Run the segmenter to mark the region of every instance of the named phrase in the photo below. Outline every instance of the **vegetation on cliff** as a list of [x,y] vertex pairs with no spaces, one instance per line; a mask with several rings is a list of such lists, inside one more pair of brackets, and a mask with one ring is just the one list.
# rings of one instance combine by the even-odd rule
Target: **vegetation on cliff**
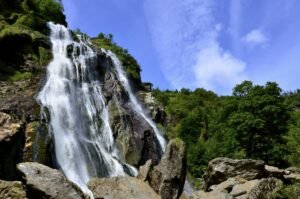
[[4,80],[17,81],[31,78],[33,74],[37,73],[38,67],[35,66],[42,66],[47,64],[51,57],[50,45],[47,36],[48,34],[47,21],[53,21],[57,23],[66,24],[65,18],[61,4],[58,3],[52,0],[0,0],[0,80]]

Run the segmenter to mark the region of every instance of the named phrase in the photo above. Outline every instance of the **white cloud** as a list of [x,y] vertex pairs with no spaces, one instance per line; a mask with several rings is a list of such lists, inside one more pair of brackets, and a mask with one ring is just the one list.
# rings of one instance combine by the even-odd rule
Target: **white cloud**
[[251,31],[245,35],[245,36],[241,39],[245,42],[251,45],[259,45],[264,44],[268,42],[268,38],[259,30],[257,29],[255,29]]
[[221,24],[216,22],[214,17],[215,5],[218,2],[214,0],[163,0],[146,0],[144,6],[145,13],[155,49],[160,57],[160,62],[164,75],[175,88],[189,87],[190,88],[203,87],[207,89],[211,89],[219,93],[226,94],[231,93],[232,86],[239,82],[244,76],[245,64],[233,56],[232,53],[225,51],[221,46],[218,40],[218,35],[223,29]]
[[197,62],[194,68],[197,79],[198,84],[206,88],[211,90],[218,91],[221,93],[225,92],[229,92],[236,84],[246,79],[245,71],[246,65],[245,63],[241,61],[236,58],[229,52],[224,51],[217,42],[213,42],[210,46],[201,50],[198,54],[197,58]]

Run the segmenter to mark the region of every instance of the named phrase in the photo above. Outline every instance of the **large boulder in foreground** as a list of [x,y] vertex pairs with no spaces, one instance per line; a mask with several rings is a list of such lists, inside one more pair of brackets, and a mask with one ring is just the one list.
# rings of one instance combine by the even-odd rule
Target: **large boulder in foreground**
[[186,176],[187,164],[186,155],[186,151],[184,143],[179,139],[172,139],[169,143],[163,156],[159,164],[156,166],[151,165],[151,162],[148,161],[145,166],[141,167],[140,170],[139,178],[144,180],[148,182],[153,189],[160,195],[162,199],[175,199],[179,198],[183,191]]
[[204,187],[206,190],[212,185],[218,184],[232,177],[238,177],[242,178],[246,180],[250,180],[257,179],[261,178],[265,176],[265,165],[264,161],[258,160],[245,159],[237,160],[226,158],[216,158],[209,162],[207,171],[206,172],[204,176],[205,183],[205,187]]
[[32,198],[41,198],[70,199],[81,199],[85,197],[81,190],[74,184],[66,179],[63,174],[58,171],[59,170],[52,169],[44,165],[37,163],[25,162],[27,163],[21,163],[17,165],[17,168],[21,174],[24,181],[28,190],[29,194]]
[[149,185],[141,180],[138,179],[133,177],[116,177],[112,178],[95,178],[90,180],[88,184],[89,189],[91,190],[93,194],[95,199],[135,199],[139,198],[148,199],[160,199],[160,197],[153,191]]
[[12,199],[26,199],[26,192],[24,187],[21,182],[17,181],[6,181],[0,180],[0,198],[7,199],[11,198]]

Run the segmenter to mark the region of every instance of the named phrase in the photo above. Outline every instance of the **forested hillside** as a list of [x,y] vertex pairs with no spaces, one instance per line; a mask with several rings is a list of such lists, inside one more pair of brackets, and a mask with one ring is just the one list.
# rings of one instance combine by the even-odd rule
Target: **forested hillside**
[[265,86],[255,85],[249,81],[245,81],[235,87],[231,96],[218,96],[212,92],[201,89],[197,89],[193,91],[186,89],[182,89],[179,91],[165,91],[155,90],[154,94],[156,98],[165,108],[167,115],[167,123],[164,125],[168,138],[179,137],[185,141],[188,147],[188,161],[189,171],[193,177],[200,178],[208,162],[212,159],[221,156],[235,158],[244,158],[261,159],[272,165],[280,167],[295,166],[299,166],[300,162],[300,155],[299,151],[300,141],[299,137],[300,133],[300,115],[299,111],[300,105],[300,94],[299,90],[292,92],[283,92],[279,85],[273,82],[268,82]]

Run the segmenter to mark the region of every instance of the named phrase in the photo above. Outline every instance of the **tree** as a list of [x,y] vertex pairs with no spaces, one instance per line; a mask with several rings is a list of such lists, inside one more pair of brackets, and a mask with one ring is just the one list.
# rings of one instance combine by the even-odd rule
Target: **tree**
[[286,143],[283,137],[288,131],[288,122],[290,118],[289,110],[286,107],[284,103],[284,99],[281,95],[281,90],[276,83],[269,82],[264,86],[253,85],[251,81],[245,81],[241,84],[236,86],[233,91],[234,97],[234,103],[227,107],[225,111],[228,117],[228,126],[236,132],[235,137],[242,149],[244,147],[247,157],[257,159],[262,159],[271,164],[279,165],[285,163],[282,155],[286,153],[285,145]]
[[37,13],[45,18],[46,20],[55,22],[56,23],[60,23],[64,25],[66,25],[66,21],[65,16],[63,13],[63,8],[61,4],[61,3],[58,2],[53,0],[33,0],[37,8]]

